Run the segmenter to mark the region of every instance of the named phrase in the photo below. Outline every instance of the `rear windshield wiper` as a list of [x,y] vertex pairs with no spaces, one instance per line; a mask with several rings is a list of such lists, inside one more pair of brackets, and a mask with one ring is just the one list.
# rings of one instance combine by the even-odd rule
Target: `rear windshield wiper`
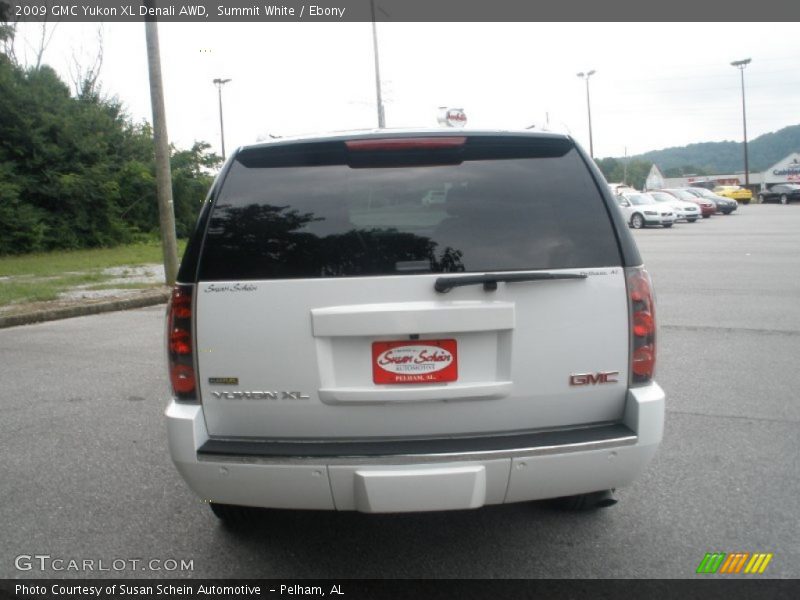
[[584,274],[539,272],[537,273],[511,273],[505,274],[501,273],[491,274],[492,273],[470,276],[452,276],[440,277],[436,279],[434,288],[437,292],[445,293],[456,287],[466,286],[471,285],[482,284],[485,291],[496,291],[498,282],[517,282],[551,280],[580,279],[584,279],[588,276]]

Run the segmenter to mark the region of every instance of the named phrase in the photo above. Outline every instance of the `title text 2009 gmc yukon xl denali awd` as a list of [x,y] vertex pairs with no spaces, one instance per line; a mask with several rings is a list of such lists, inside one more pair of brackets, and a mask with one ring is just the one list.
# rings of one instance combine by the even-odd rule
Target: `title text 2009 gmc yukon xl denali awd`
[[550,498],[567,498],[575,507],[601,506],[609,490],[628,484],[648,465],[663,435],[664,392],[654,381],[656,327],[652,286],[634,243],[598,169],[572,139],[563,135],[480,131],[379,131],[278,141],[241,148],[227,162],[213,185],[185,254],[168,312],[167,345],[172,398],[166,412],[171,458],[188,484],[222,519],[242,520],[250,507],[388,512],[447,510]]

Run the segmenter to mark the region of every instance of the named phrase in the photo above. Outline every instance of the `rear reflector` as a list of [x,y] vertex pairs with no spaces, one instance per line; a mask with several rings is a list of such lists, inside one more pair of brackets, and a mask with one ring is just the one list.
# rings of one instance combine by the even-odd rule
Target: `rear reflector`
[[643,385],[652,381],[654,375],[656,359],[656,326],[654,297],[651,279],[647,271],[640,267],[626,268],[626,279],[630,317],[631,350],[630,379],[631,385]]
[[430,137],[408,138],[395,138],[352,140],[344,142],[349,151],[398,151],[418,149],[428,150],[440,148],[453,148],[463,146],[466,140],[466,136],[454,136],[450,137]]
[[191,285],[177,284],[173,288],[167,312],[167,344],[168,366],[170,380],[173,396],[179,400],[195,401],[197,397],[192,334],[193,326],[193,314],[192,299],[194,287]]

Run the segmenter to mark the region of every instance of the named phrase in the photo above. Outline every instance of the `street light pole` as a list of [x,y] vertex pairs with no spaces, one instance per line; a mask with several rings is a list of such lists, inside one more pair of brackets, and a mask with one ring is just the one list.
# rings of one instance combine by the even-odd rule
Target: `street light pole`
[[751,61],[751,58],[747,58],[739,61],[734,61],[729,63],[740,70],[741,80],[742,102],[743,127],[744,141],[744,158],[745,180],[745,186],[749,188],[749,172],[748,155],[747,140],[746,117],[744,78],[743,74],[746,67]]
[[588,115],[589,134],[590,148],[590,157],[593,158],[593,145],[592,130],[591,111],[590,100],[589,83],[589,79],[594,73],[595,75],[595,70],[591,70],[586,73],[581,72],[576,75],[585,80],[586,88],[587,109]]
[[224,132],[223,116],[222,99],[222,94],[221,94],[223,85],[231,81],[231,79],[226,79],[214,78],[213,83],[218,87],[219,105],[220,133],[221,137],[221,145],[222,157],[223,161],[226,159]]
[[377,102],[378,124],[378,128],[385,128],[385,116],[382,98],[379,64],[379,60],[375,12],[375,5],[374,0],[371,0],[372,28],[373,38],[374,56]]

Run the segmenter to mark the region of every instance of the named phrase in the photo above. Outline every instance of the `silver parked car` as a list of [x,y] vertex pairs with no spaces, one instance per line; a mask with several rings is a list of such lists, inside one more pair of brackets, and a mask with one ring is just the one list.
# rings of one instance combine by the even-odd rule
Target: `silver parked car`
[[684,201],[677,198],[671,194],[664,192],[652,191],[647,193],[657,202],[662,203],[663,206],[668,206],[674,211],[676,220],[684,220],[690,223],[696,222],[701,216],[701,212],[700,208],[696,203]]

